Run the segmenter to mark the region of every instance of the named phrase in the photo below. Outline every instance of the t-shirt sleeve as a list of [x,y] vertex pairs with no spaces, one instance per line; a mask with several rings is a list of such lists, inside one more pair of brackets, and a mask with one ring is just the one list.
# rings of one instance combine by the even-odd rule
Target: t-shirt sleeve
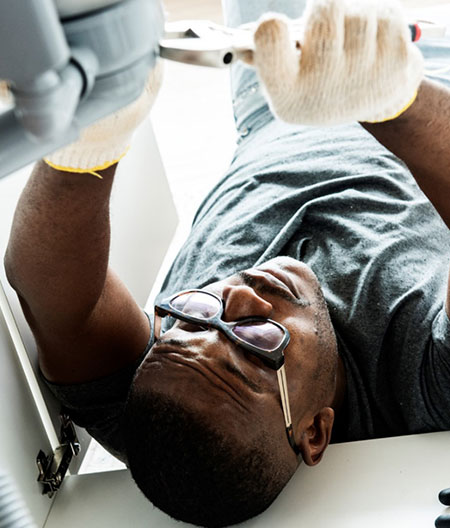
[[61,385],[50,382],[43,377],[44,381],[52,393],[62,405],[65,411],[77,425],[82,427],[106,449],[122,462],[127,463],[125,448],[120,428],[120,423],[127,397],[135,372],[147,354],[154,342],[153,325],[153,319],[149,316],[151,329],[150,339],[141,357],[134,363],[109,376],[85,383],[70,385]]
[[443,429],[448,429],[450,422],[450,322],[444,307],[438,313],[433,322],[432,327],[431,340],[426,361],[423,368],[428,396],[428,401],[429,411],[434,420]]

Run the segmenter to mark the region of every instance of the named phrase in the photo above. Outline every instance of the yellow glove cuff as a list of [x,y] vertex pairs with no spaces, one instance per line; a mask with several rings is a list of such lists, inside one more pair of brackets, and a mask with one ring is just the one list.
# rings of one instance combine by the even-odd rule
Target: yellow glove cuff
[[49,166],[54,169],[65,172],[76,173],[83,173],[90,174],[100,179],[103,179],[101,175],[98,172],[106,169],[117,163],[128,153],[129,147],[127,147],[126,151],[115,160],[106,162],[101,165],[95,166],[91,168],[87,168],[83,169],[61,166],[53,163],[45,157],[43,161]]
[[404,113],[413,105],[416,100],[418,95],[418,91],[416,90],[411,100],[398,112],[393,116],[379,121],[367,121],[368,123],[377,124],[387,122],[393,120],[397,118]]

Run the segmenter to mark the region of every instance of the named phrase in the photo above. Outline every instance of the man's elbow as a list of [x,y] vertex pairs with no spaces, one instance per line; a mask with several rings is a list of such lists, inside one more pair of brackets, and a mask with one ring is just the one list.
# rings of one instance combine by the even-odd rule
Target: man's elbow
[[9,283],[14,290],[18,291],[19,287],[19,277],[17,271],[17,266],[13,255],[9,248],[8,248],[4,256],[4,266],[6,277]]
[[31,287],[33,280],[29,272],[27,275],[27,270],[22,259],[9,245],[4,256],[4,267],[6,278],[9,284],[16,292],[22,303],[29,296]]

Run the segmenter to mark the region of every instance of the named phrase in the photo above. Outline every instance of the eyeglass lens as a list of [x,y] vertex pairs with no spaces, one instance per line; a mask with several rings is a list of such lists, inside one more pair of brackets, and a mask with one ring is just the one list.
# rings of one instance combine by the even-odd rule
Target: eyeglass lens
[[202,319],[208,319],[218,314],[222,306],[220,300],[210,295],[197,292],[192,292],[179,295],[170,302],[171,307],[184,314]]
[[[284,338],[284,334],[283,330],[274,324],[268,321],[255,321],[244,323],[237,323],[231,329],[234,334],[239,338],[249,344],[267,352],[275,350],[279,347]],[[170,302],[171,307],[184,314],[201,319],[208,319],[218,314],[221,308],[221,302],[215,297],[206,293],[196,292],[192,292],[179,295]]]

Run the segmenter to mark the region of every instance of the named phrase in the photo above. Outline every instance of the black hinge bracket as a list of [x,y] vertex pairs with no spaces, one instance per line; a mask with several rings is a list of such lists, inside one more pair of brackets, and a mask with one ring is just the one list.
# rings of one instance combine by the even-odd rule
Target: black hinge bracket
[[42,494],[47,494],[50,499],[59,489],[63,481],[72,458],[78,454],[80,450],[80,445],[78,441],[73,423],[67,415],[62,414],[60,417],[61,421],[60,438],[60,444],[52,454],[51,452],[47,457],[41,449],[37,456],[36,462],[39,470],[39,475],[37,480],[43,484],[43,489]]

